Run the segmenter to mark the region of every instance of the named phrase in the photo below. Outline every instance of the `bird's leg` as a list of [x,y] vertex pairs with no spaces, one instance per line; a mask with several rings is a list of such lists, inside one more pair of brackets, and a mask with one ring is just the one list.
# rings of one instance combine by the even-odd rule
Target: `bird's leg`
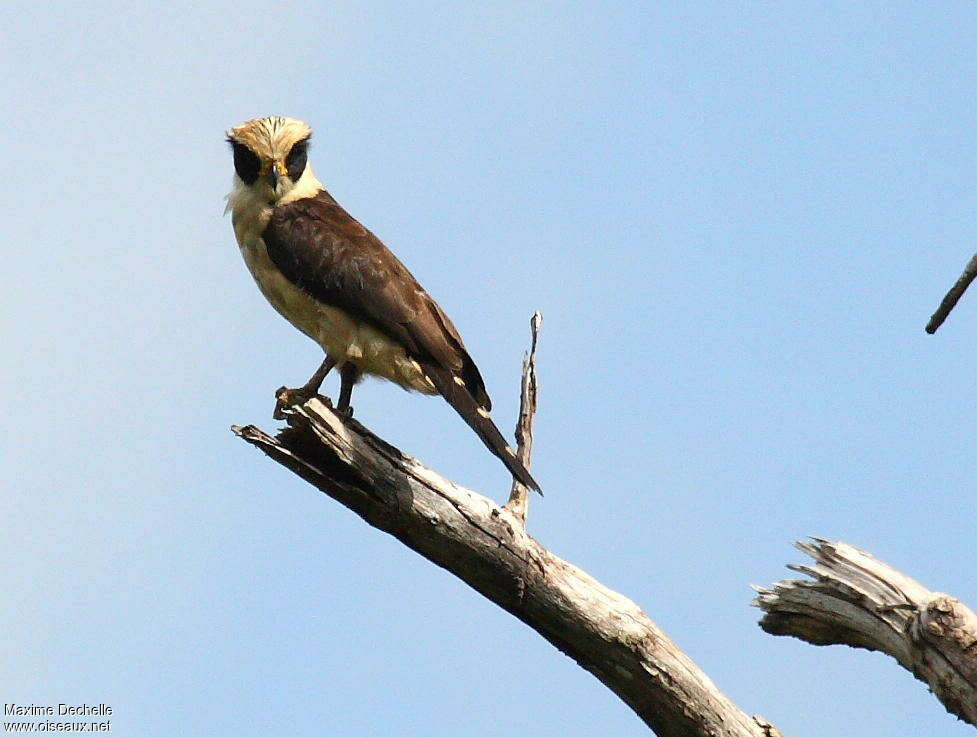
[[347,416],[352,417],[353,411],[350,405],[351,395],[353,387],[361,374],[360,370],[352,363],[348,362],[342,365],[340,369],[341,381],[340,395],[336,409],[339,412],[347,414]]
[[305,385],[296,391],[310,398],[318,393],[320,387],[325,378],[336,364],[336,360],[327,354],[321,365],[313,374]]
[[297,389],[289,389],[283,386],[276,391],[276,405],[273,415],[275,419],[284,419],[283,409],[286,407],[305,402],[317,395],[323,381],[332,368],[336,365],[337,361],[327,354],[322,363],[305,385]]

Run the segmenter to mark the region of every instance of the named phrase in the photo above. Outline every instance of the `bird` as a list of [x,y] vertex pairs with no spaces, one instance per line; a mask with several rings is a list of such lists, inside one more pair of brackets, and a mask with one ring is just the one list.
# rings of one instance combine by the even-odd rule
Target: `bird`
[[481,375],[452,321],[397,257],[380,240],[339,205],[313,173],[308,157],[312,129],[295,118],[275,116],[251,119],[227,131],[226,138],[233,152],[234,175],[225,213],[230,212],[235,237],[247,267],[265,298],[287,321],[322,347],[326,357],[303,387],[278,389],[275,416],[281,420],[283,408],[315,398],[328,372],[337,367],[342,381],[336,410],[351,416],[352,387],[366,374],[388,380],[409,391],[442,396],[520,483],[539,492],[540,487],[490,418],[491,402]]

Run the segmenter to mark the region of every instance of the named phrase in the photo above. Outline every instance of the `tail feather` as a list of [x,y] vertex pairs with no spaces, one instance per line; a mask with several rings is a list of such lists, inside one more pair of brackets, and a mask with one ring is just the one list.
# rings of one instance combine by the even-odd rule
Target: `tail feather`
[[462,378],[443,368],[426,366],[425,371],[440,393],[445,399],[475,432],[490,451],[499,458],[514,477],[529,488],[542,493],[539,486],[490,418],[487,411],[481,407],[465,385]]

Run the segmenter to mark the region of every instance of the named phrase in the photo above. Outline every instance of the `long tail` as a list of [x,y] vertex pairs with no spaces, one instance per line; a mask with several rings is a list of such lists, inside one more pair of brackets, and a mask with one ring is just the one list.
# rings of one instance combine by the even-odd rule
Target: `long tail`
[[514,477],[528,487],[542,494],[539,486],[530,473],[519,459],[490,418],[488,412],[476,402],[460,377],[441,367],[425,366],[425,372],[445,399],[475,432],[490,451],[499,458]]

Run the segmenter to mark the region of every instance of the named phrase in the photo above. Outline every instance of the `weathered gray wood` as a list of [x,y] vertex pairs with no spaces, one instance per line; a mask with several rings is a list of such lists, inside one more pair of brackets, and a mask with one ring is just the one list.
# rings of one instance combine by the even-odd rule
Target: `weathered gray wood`
[[603,586],[585,572],[551,553],[528,534],[520,518],[485,497],[452,483],[372,434],[355,420],[337,414],[317,398],[287,410],[288,427],[273,438],[254,426],[234,428],[236,433],[362,517],[369,524],[392,535],[417,552],[457,576],[480,593],[527,624],[616,693],[659,737],[775,737],[780,733],[762,718],[749,716],[729,701],[694,663],[631,600]]
[[977,616],[961,602],[948,595],[931,591],[904,574],[879,561],[868,553],[845,543],[814,538],[812,542],[797,542],[797,547],[814,559],[814,566],[788,565],[791,569],[808,575],[814,580],[787,580],[779,582],[770,589],[759,588],[755,604],[765,611],[759,625],[770,634],[792,636],[816,645],[843,644],[887,653],[928,686],[948,711],[977,727]]
[[[531,320],[531,346],[523,361],[520,398],[520,409],[515,431],[517,443],[517,456],[527,470],[530,469],[533,438],[533,423],[537,406],[538,386],[536,374],[536,355],[539,330],[542,319],[541,313],[536,311]],[[529,489],[514,477],[513,479],[510,496],[505,508],[525,524],[528,512]]]

